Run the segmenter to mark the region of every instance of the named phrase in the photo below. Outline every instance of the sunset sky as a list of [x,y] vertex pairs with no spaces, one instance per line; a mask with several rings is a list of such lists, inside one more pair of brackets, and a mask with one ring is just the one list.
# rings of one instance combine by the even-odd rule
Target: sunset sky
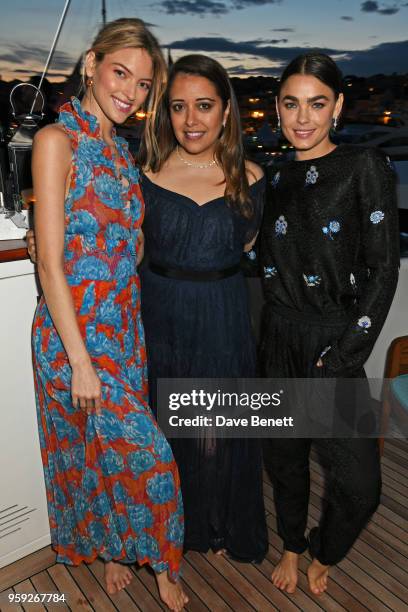
[[[149,2],[130,0],[106,0],[108,20],[124,16],[137,16],[149,23],[164,47],[170,46],[174,58],[189,52],[204,52],[217,58],[227,67],[231,76],[260,75],[278,75],[284,65],[296,55],[308,49],[318,47],[338,60],[345,74],[369,75],[377,73],[408,73],[408,1],[399,0],[382,2],[353,0],[156,0]],[[15,78],[25,79],[41,71],[64,5],[64,0],[2,0],[0,4],[0,74],[5,81]],[[59,80],[71,72],[82,51],[89,46],[101,23],[101,2],[97,0],[72,0],[48,75]]]

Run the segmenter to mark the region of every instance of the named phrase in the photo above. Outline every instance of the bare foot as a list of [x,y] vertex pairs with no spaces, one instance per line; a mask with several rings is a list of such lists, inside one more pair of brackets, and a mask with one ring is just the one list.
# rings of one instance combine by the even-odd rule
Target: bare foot
[[299,554],[289,551],[284,551],[280,561],[274,570],[271,577],[274,585],[281,590],[285,591],[288,593],[294,593],[295,591],[298,579],[298,562]]
[[183,610],[185,604],[189,602],[188,598],[179,582],[172,582],[168,576],[167,571],[163,571],[163,572],[155,574],[159,590],[160,597],[170,610],[176,612]]
[[105,563],[105,579],[108,593],[113,594],[125,588],[131,581],[132,577],[132,573],[127,566],[117,562],[112,561]]
[[225,554],[227,552],[225,548],[224,548],[217,550],[215,553],[216,555],[221,556]]
[[327,588],[327,582],[329,571],[330,566],[326,565],[322,565],[317,559],[314,559],[308,568],[307,572],[309,584],[309,588],[314,595],[321,595]]

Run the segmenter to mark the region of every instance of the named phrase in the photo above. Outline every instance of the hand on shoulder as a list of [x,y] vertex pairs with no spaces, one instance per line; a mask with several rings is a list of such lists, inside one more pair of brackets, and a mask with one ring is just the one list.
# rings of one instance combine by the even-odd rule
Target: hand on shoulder
[[247,173],[248,180],[250,185],[256,182],[261,179],[264,175],[264,173],[261,167],[255,163],[249,160],[245,160],[246,173]]

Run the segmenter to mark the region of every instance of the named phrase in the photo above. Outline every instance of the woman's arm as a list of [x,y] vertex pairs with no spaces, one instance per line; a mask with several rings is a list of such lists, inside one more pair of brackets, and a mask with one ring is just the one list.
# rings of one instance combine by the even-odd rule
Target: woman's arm
[[375,149],[367,149],[362,157],[359,170],[360,234],[361,251],[367,270],[367,279],[362,286],[358,288],[358,298],[353,310],[353,318],[341,337],[332,346],[322,360],[331,376],[341,376],[363,367],[370,354],[383,326],[392,303],[397,284],[400,259],[397,198],[396,193],[396,176],[384,155]]
[[[246,243],[244,246],[244,252],[250,252],[256,241],[258,235],[263,213],[265,190],[260,190],[254,203],[254,213],[250,228],[247,232]],[[264,175],[262,168],[256,164],[246,159],[246,168],[248,179],[250,185],[261,180]]]
[[79,404],[82,409],[89,411],[94,410],[100,412],[101,384],[92,364],[78,326],[72,296],[64,274],[64,203],[67,179],[70,172],[72,151],[69,138],[58,125],[50,125],[36,133],[33,145],[32,162],[33,183],[36,200],[34,214],[38,271],[45,300],[55,327],[65,348],[72,371],[72,399],[75,406]]

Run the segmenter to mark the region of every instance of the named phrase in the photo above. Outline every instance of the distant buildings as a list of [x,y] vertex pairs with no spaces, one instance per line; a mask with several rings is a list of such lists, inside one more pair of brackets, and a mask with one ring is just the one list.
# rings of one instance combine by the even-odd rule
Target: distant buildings
[[[358,122],[378,123],[391,126],[408,125],[408,75],[384,75],[380,74],[365,78],[349,75],[345,77],[345,97],[346,101],[342,118],[343,123]],[[277,123],[275,101],[279,80],[273,77],[252,77],[240,78],[235,77],[231,79],[237,97],[241,115],[244,134],[248,136],[254,135],[262,128],[262,133],[266,136],[275,130]],[[48,83],[47,102],[48,109],[54,115],[58,107],[73,95],[78,95],[81,87],[81,62],[79,59],[71,75],[62,83]],[[0,123],[7,124],[10,120],[9,92],[18,81],[6,82],[0,80]]]

